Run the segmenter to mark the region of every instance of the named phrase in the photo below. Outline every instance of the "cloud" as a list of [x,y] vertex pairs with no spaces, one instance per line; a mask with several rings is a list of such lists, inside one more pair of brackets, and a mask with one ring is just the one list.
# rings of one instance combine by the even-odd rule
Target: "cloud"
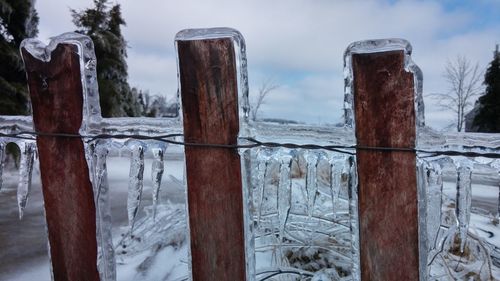
[[[414,47],[414,60],[424,71],[424,92],[436,92],[446,88],[441,73],[447,59],[463,53],[484,66],[490,59],[494,44],[500,40],[500,20],[489,22],[486,26],[470,27],[482,16],[475,11],[447,7],[445,3],[429,1],[393,1],[377,0],[359,1],[297,0],[253,1],[231,0],[197,1],[178,1],[152,0],[144,1],[124,0],[119,2],[127,25],[123,31],[130,47],[129,71],[132,84],[159,93],[169,94],[177,87],[174,40],[175,34],[182,29],[223,26],[233,27],[241,32],[246,39],[251,93],[266,77],[275,76],[283,86],[270,97],[267,105],[263,106],[266,112],[288,114],[292,117],[298,116],[296,109],[312,111],[301,115],[304,120],[318,119],[310,116],[339,116],[342,112],[332,112],[343,98],[343,51],[353,41],[377,38],[391,38],[398,37],[408,39]],[[90,1],[74,0],[66,1],[66,8],[55,0],[37,1],[37,6],[41,19],[40,29],[43,36],[52,35],[73,29],[67,6],[79,9],[91,5]],[[437,109],[430,104],[427,111],[427,123],[439,127],[445,126],[440,114],[433,114]],[[483,0],[483,7],[495,7]]]
[[177,69],[176,58],[172,56],[159,55],[154,53],[148,54],[149,53],[138,52],[134,49],[130,49],[128,53],[129,77],[129,84],[134,87],[145,90],[149,90],[152,94],[156,95],[160,94],[172,97],[176,94],[178,86],[177,83]]

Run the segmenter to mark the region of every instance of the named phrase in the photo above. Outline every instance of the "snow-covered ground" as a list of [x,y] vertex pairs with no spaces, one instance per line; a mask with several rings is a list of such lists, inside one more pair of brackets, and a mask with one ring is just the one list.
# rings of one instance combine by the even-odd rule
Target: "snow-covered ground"
[[[3,175],[3,187],[0,194],[0,280],[23,281],[31,280],[50,281],[50,267],[47,252],[47,239],[43,209],[43,204],[39,172],[35,168],[30,198],[23,219],[19,220],[16,199],[16,191],[18,179],[17,171],[7,169]],[[181,222],[182,230],[177,225],[172,229],[173,214],[181,214],[180,218],[185,220],[185,190],[182,185],[184,174],[184,167],[183,154],[166,154],[165,168],[160,195],[160,202],[167,205],[159,206],[156,224],[164,227],[156,231],[183,231],[182,238],[177,241],[164,241],[155,245],[147,244],[151,247],[156,246],[156,249],[140,249],[137,254],[122,254],[122,250],[117,251],[117,280],[123,281],[134,280],[161,280],[166,276],[170,276],[167,280],[180,280],[188,274],[188,266],[187,261],[188,245],[185,239],[185,221]],[[109,157],[108,162],[108,177],[110,185],[111,210],[113,221],[113,232],[114,242],[117,246],[122,239],[122,234],[128,231],[127,210],[127,198],[128,178],[130,163],[127,158],[119,157]],[[151,180],[150,172],[152,160],[145,159],[144,187],[141,208],[134,232],[137,236],[144,235],[144,225],[146,215],[143,207],[148,208],[152,203]],[[132,241],[124,241],[131,245]]]
[[[185,280],[188,275],[188,237],[186,233],[185,192],[182,182],[184,177],[184,164],[182,153],[166,154],[165,168],[157,216],[154,222],[149,215],[152,203],[151,160],[145,159],[144,188],[140,212],[132,236],[127,235],[127,193],[130,162],[127,158],[113,156],[108,159],[108,175],[110,186],[111,208],[113,223],[113,236],[116,249],[117,281],[146,280]],[[325,178],[319,178],[317,203],[308,219],[307,199],[310,195],[306,188],[305,173],[298,177],[295,171],[291,171],[291,196],[290,217],[285,221],[279,216],[277,197],[277,174],[269,176],[264,200],[257,204],[268,204],[269,208],[261,205],[257,231],[261,231],[256,241],[256,267],[261,273],[260,278],[266,276],[266,270],[271,275],[277,267],[310,270],[335,262],[336,272],[322,271],[323,276],[332,276],[338,273],[349,273],[349,254],[348,211],[345,190],[340,190],[335,212],[329,191],[324,184]],[[3,187],[0,193],[0,280],[31,280],[50,281],[50,267],[47,255],[47,240],[39,175],[35,169],[31,194],[23,219],[19,220],[16,200],[17,174],[9,169],[3,175]],[[473,177],[471,226],[469,232],[491,245],[500,247],[500,226],[495,221],[498,203],[498,175],[489,173]],[[444,197],[443,211],[448,220],[453,220],[453,200],[456,194],[455,175],[445,172],[443,193]],[[500,280],[499,260],[494,260],[491,269],[493,277]],[[340,223],[337,229],[321,222],[333,219]],[[321,233],[321,228],[334,234],[335,241]],[[292,239],[280,241],[277,237],[285,236],[285,231]],[[254,194],[254,200],[260,201],[258,194]],[[268,280],[295,280],[278,278]],[[471,262],[472,268],[480,263]],[[303,276],[311,276],[306,270]],[[288,224],[281,229],[280,223]],[[308,257],[319,257],[315,261]],[[451,255],[449,262],[454,262]],[[313,231],[306,228],[317,228]]]

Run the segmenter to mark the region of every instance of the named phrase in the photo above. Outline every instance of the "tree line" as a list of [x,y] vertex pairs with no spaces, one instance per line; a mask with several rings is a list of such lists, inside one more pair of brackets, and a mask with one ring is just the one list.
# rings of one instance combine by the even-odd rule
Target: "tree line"
[[[119,4],[110,5],[109,0],[93,0],[94,6],[80,11],[72,9],[70,11],[76,28],[75,32],[87,35],[93,40],[97,63],[97,77],[99,88],[101,111],[103,117],[146,116],[154,117],[175,115],[177,111],[177,102],[169,103],[164,97],[150,95],[148,91],[130,87],[128,82],[127,59],[127,43],[120,29],[127,24],[122,16]],[[38,26],[39,18],[32,0],[0,0],[0,62],[0,115],[25,115],[30,114],[30,108],[26,77],[22,60],[19,51],[19,47],[23,39],[35,37],[38,33]]]
[[[111,5],[108,0],[93,0],[93,6],[80,11],[70,9],[77,32],[87,35],[93,40],[97,61],[97,76],[99,88],[102,117],[141,116],[172,116],[177,114],[177,102],[168,103],[164,97],[153,96],[147,91],[130,87],[128,82],[127,59],[127,43],[120,29],[127,24],[122,16],[119,4]],[[473,65],[469,60],[462,56],[453,61],[449,61],[445,68],[444,78],[450,87],[448,92],[430,95],[436,98],[440,106],[455,113],[457,131],[465,130],[483,132],[500,132],[500,55],[497,45],[493,58],[483,76],[477,64]],[[0,0],[0,72],[0,115],[25,115],[30,114],[29,96],[26,83],[26,77],[19,49],[22,40],[37,36],[39,19],[32,0]],[[257,119],[257,114],[267,95],[278,86],[264,83],[256,100],[252,105],[252,119]],[[470,112],[473,102],[477,99],[474,108]]]

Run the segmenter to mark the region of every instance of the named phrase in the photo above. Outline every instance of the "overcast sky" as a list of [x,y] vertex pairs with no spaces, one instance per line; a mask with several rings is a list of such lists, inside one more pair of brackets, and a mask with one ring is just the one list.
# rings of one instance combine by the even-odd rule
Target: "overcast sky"
[[[495,44],[500,42],[500,0],[453,1],[390,1],[276,0],[256,0],[250,1],[228,0],[207,1],[131,0],[109,1],[121,4],[123,16],[128,25],[122,29],[129,46],[128,53],[129,79],[131,86],[147,89],[152,93],[173,97],[177,88],[177,73],[174,43],[175,34],[184,28],[231,27],[240,31],[246,39],[249,70],[250,95],[255,95],[260,85],[267,79],[272,79],[281,86],[269,96],[262,112],[263,117],[285,118],[308,122],[334,123],[340,121],[343,98],[343,52],[350,43],[358,40],[388,38],[405,38],[413,45],[413,59],[424,72],[424,98],[427,124],[439,129],[453,122],[453,114],[436,108],[426,94],[447,91],[448,86],[442,76],[446,62],[460,54],[479,64],[484,70],[491,59]],[[92,5],[92,0],[37,0],[36,7],[40,17],[39,36],[42,40],[75,29],[71,21],[70,8],[79,10]]]

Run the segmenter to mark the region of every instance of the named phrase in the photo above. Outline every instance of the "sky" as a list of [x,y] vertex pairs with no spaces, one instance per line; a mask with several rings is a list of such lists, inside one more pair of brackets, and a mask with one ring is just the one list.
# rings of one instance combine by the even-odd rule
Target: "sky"
[[[198,1],[144,0],[116,0],[109,3],[120,3],[126,24],[122,31],[128,44],[128,58],[129,84],[157,95],[174,96],[177,90],[177,69],[174,39],[178,31],[189,28],[229,27],[239,30],[245,38],[247,47],[250,99],[256,96],[261,85],[269,80],[280,86],[270,93],[261,109],[260,116],[266,118],[283,118],[310,123],[341,123],[344,90],[343,53],[351,42],[368,39],[401,38],[408,40],[413,46],[412,60],[422,69],[424,76],[423,90],[425,107],[426,124],[437,129],[442,129],[454,122],[454,113],[436,107],[436,101],[428,97],[432,93],[446,93],[450,87],[442,76],[446,63],[462,54],[474,63],[478,63],[481,69],[485,69],[492,58],[495,45],[500,43],[500,0],[385,1],[379,0],[354,1],[320,0],[255,0],[251,1],[233,0]],[[93,5],[92,0],[36,0],[36,7],[40,18],[38,38],[47,42],[48,38],[66,32],[76,30],[71,21],[70,8],[80,10]]]

